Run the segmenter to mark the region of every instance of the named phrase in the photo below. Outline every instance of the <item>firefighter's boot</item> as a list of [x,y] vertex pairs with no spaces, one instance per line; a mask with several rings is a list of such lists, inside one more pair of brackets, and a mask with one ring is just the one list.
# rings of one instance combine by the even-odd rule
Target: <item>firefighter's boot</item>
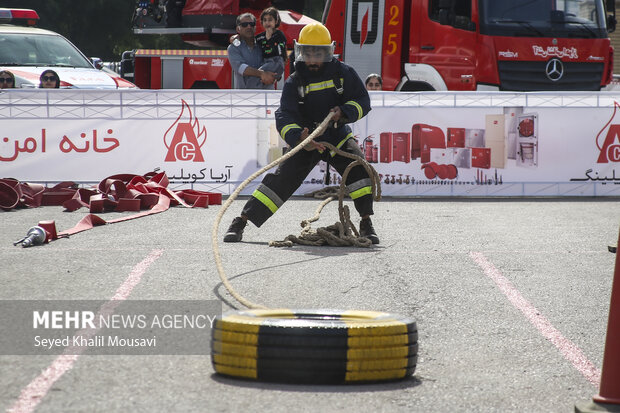
[[373,227],[372,222],[370,218],[360,220],[360,228],[359,232],[361,237],[367,238],[374,244],[379,244],[379,239]]
[[224,237],[224,242],[237,242],[241,241],[244,229],[248,222],[240,217],[236,217],[232,222],[226,233]]

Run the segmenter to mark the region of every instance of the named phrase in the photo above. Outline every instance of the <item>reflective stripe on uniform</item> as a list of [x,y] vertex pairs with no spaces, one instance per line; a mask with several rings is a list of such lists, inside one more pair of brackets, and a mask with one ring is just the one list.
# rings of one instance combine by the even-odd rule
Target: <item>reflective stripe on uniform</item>
[[347,186],[351,199],[355,199],[359,198],[363,196],[372,194],[372,186],[371,188],[372,183],[370,178],[365,178],[352,183]]
[[[336,88],[336,87],[333,80],[329,80],[315,83],[311,83],[305,87],[305,93],[313,92],[327,89],[332,88]],[[343,79],[341,77],[341,83],[343,83]]]
[[284,203],[276,193],[266,186],[261,183],[258,188],[253,192],[252,196],[258,200],[262,203],[274,214]]
[[351,100],[352,101],[349,101],[345,102],[345,105],[350,105],[354,107],[357,110],[358,116],[357,120],[361,119],[363,115],[363,110],[361,106],[356,102]]
[[370,179],[371,178],[366,178],[359,180],[350,184],[351,185],[347,185],[347,190],[350,192],[354,192],[362,188],[366,187],[370,187],[372,183]]
[[352,192],[349,193],[349,197],[350,196],[352,200],[354,200],[363,196],[372,194],[372,189],[369,185],[356,191]]
[[[353,133],[351,132],[348,134],[347,134],[345,138],[339,142],[336,146],[336,148],[340,149],[348,139],[353,137]],[[330,154],[333,158],[336,154],[336,152],[334,151],[330,151]]]
[[286,134],[292,129],[302,129],[298,124],[294,123],[293,124],[289,124],[283,127],[281,131],[281,137],[286,140]]

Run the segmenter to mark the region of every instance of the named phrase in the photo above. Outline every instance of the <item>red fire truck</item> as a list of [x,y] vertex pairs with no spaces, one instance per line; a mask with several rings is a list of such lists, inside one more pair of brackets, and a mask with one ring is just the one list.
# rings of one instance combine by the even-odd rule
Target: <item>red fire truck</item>
[[[202,49],[192,50],[146,50],[142,49],[124,52],[121,64],[121,75],[130,79],[140,88],[155,89],[227,89],[234,88],[232,70],[227,58],[226,48],[229,43],[229,37],[236,33],[235,22],[238,15],[248,11],[257,17],[256,33],[263,31],[259,17],[264,8],[271,6],[271,1],[262,0],[139,0],[133,18],[134,32],[138,34],[180,34],[185,42]],[[300,30],[306,25],[317,21],[294,10],[279,10],[281,22],[279,29],[284,33],[287,39],[287,48],[293,49],[293,39],[297,38]],[[275,4],[289,6],[286,2],[273,2]]]
[[[384,90],[416,91],[471,90],[545,91],[552,90],[599,90],[611,82],[613,74],[613,53],[608,34],[615,29],[615,0],[327,0],[322,18],[336,43],[336,53],[341,60],[354,67],[362,78],[371,73],[382,74]],[[158,32],[179,33],[187,41],[197,45],[217,47],[221,50],[215,59],[225,59],[225,40],[234,30],[234,17],[241,12],[250,11],[257,15],[269,1],[140,0],[134,20],[134,31],[139,33]],[[138,59],[145,53],[138,50],[135,54],[135,84],[149,88],[165,87],[165,66],[161,59],[142,66]],[[282,12],[284,30],[290,42],[309,19],[296,12]],[[185,77],[200,77],[199,70],[184,62],[177,64],[174,76],[178,87],[200,87]],[[229,74],[205,75],[200,84],[221,88],[231,87]],[[150,83],[141,81],[142,77],[150,79]],[[230,70],[226,62],[223,71]],[[210,65],[203,63],[201,67],[205,69]]]

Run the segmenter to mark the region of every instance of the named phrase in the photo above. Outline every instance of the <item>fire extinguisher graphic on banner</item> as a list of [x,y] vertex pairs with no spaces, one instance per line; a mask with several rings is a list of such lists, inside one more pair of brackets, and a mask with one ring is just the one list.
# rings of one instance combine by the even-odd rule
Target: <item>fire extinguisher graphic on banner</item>
[[371,137],[371,135],[363,140],[363,151],[365,160],[370,163],[373,162],[373,141]]

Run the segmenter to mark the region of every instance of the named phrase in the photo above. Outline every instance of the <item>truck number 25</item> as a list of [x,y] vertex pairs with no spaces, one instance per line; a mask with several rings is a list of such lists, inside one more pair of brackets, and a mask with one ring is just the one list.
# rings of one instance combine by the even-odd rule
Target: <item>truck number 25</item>
[[[396,53],[398,49],[398,45],[397,41],[398,33],[392,33],[388,35],[387,43],[389,47],[386,53],[390,55]],[[389,10],[390,18],[388,22],[388,26],[398,26],[400,22],[398,18],[399,16],[399,9],[396,5],[392,5]]]

